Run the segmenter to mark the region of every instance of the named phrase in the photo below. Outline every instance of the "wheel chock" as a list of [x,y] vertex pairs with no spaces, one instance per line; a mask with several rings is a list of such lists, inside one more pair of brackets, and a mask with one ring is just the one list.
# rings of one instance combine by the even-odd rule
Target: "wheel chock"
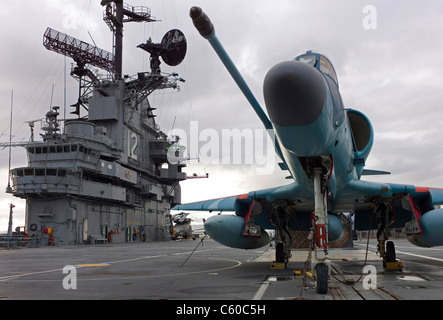
[[386,262],[386,266],[385,269],[388,270],[402,270],[403,268],[402,262],[398,260],[394,261],[396,262]]
[[271,265],[271,269],[275,270],[278,269],[286,269],[286,265],[285,263],[273,262]]

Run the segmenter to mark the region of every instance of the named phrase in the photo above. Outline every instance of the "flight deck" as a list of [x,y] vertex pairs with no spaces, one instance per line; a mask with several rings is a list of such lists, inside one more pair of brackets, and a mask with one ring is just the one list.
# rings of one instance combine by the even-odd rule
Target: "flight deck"
[[[108,244],[100,245],[4,249],[0,249],[0,299],[5,300],[90,300],[194,300],[255,301],[274,300],[443,300],[443,249],[437,248],[428,249],[411,246],[406,240],[396,240],[397,256],[403,263],[403,271],[386,271],[375,251],[376,242],[371,240],[366,254],[366,240],[355,241],[354,248],[342,249],[329,249],[329,256],[333,265],[327,294],[321,295],[316,293],[313,280],[303,272],[308,250],[293,250],[291,259],[286,269],[271,269],[275,251],[273,246],[251,250],[232,249],[221,245],[212,240],[205,240],[199,245],[200,240],[173,241],[132,244]],[[366,265],[376,271],[372,274],[363,269]]]

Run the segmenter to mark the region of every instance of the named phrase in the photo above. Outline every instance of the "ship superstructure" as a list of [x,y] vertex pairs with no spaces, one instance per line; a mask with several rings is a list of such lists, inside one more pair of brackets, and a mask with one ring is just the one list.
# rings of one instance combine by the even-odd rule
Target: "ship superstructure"
[[[29,236],[40,238],[43,244],[78,244],[102,242],[120,243],[137,241],[166,240],[170,238],[171,226],[170,208],[181,201],[179,182],[186,179],[186,174],[181,170],[186,166],[182,157],[184,148],[178,144],[178,138],[171,138],[161,131],[155,120],[155,108],[149,104],[148,96],[155,90],[178,87],[178,83],[184,81],[175,74],[163,74],[160,69],[160,56],[167,65],[178,65],[186,54],[186,39],[180,31],[175,29],[168,32],[160,43],[153,43],[151,39],[138,47],[151,53],[151,72],[140,72],[135,76],[122,76],[123,22],[150,22],[155,21],[147,7],[134,7],[124,4],[121,0],[109,1],[103,0],[104,20],[114,34],[114,52],[110,53],[50,28],[44,34],[44,46],[48,49],[73,58],[76,63],[70,74],[79,81],[79,99],[73,106],[77,119],[59,119],[59,107],[54,107],[47,112],[41,141],[31,141],[25,145],[29,166],[11,169],[13,195],[26,199],[26,224]],[[88,66],[98,67],[109,72],[107,77],[101,77]]]

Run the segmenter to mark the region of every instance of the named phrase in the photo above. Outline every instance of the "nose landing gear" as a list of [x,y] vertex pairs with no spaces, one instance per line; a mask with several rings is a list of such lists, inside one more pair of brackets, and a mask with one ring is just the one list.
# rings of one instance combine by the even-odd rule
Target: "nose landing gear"
[[330,261],[326,259],[327,251],[326,241],[327,237],[326,231],[327,219],[327,192],[323,182],[324,180],[324,172],[323,168],[313,168],[314,188],[314,198],[315,202],[314,219],[315,234],[314,257],[311,262],[312,276],[315,282],[316,293],[325,294],[328,292],[328,281],[331,268]]

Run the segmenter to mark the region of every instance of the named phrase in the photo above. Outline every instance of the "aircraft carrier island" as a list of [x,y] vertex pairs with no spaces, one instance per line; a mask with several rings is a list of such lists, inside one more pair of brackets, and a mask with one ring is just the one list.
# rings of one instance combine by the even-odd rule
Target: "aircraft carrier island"
[[[184,59],[186,52],[186,39],[182,32],[176,29],[170,30],[159,43],[153,43],[151,39],[137,47],[150,53],[151,72],[141,72],[134,76],[123,76],[122,70],[123,34],[123,24],[127,22],[154,22],[149,8],[128,6],[120,0],[101,2],[105,9],[104,20],[114,34],[113,54],[50,28],[44,33],[43,44],[47,49],[72,58],[76,62],[70,73],[79,83],[79,96],[72,113],[78,116],[73,119],[60,119],[60,107],[53,106],[46,114],[41,141],[34,141],[34,122],[30,121],[31,141],[25,144],[28,160],[28,167],[12,168],[11,173],[12,184],[6,191],[26,200],[26,213],[25,218],[28,235],[32,239],[39,239],[42,245],[94,244],[100,242],[120,243],[165,240],[170,239],[171,225],[170,208],[181,202],[179,182],[186,179],[186,175],[182,170],[186,165],[182,157],[184,148],[179,144],[179,137],[169,137],[161,131],[155,120],[155,107],[150,105],[148,96],[157,89],[178,88],[179,82],[185,82],[175,73],[167,74],[160,71],[160,58],[169,66],[176,66]],[[95,68],[107,71],[107,76],[99,75]]]

